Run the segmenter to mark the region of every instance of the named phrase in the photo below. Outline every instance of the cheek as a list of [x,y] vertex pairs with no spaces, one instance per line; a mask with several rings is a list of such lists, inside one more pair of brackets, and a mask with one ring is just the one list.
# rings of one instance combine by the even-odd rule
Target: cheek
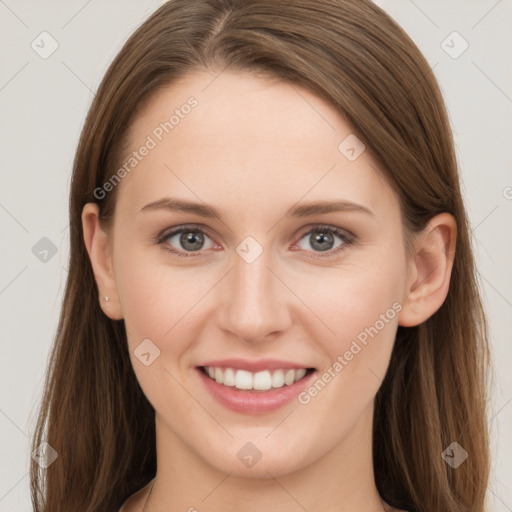
[[183,356],[190,347],[190,339],[194,338],[192,330],[198,321],[193,314],[197,311],[193,307],[204,293],[201,289],[201,281],[197,281],[178,269],[174,269],[156,262],[147,252],[127,250],[119,253],[124,255],[116,261],[116,281],[124,319],[131,362],[138,381],[146,397],[154,408],[165,415],[174,412],[167,409],[170,403],[179,408],[182,415],[191,404],[183,398],[183,391],[177,382],[181,380],[181,370],[179,366],[188,363]]
[[[325,366],[319,369],[318,376],[298,398],[303,413],[310,423],[314,423],[325,433],[322,441],[328,450],[340,438],[348,434],[371,404],[382,383],[388,367],[398,324],[398,313],[401,308],[398,282],[401,274],[385,273],[383,265],[383,272],[376,275],[366,274],[358,279],[341,279],[346,288],[337,287],[340,291],[339,295],[323,302],[323,319],[335,333],[325,335],[326,329],[322,329],[323,337],[317,332],[317,344],[322,346],[325,356]],[[326,411],[330,412],[326,418]]]
[[[385,258],[379,258],[370,263],[366,262],[349,267],[333,269],[327,272],[323,269],[317,275],[295,276],[294,280],[295,286],[294,290],[318,317],[321,322],[316,322],[319,326],[315,338],[319,337],[321,331],[324,344],[330,353],[338,353],[352,340],[376,323],[379,330],[384,329],[380,318],[383,314],[386,327],[389,319],[396,323],[397,304],[401,302],[405,276],[405,262],[397,255],[390,255]],[[328,280],[324,277],[328,274]]]
[[128,341],[132,350],[144,339],[151,339],[159,348],[176,352],[181,350],[179,342],[170,344],[167,340],[172,339],[181,319],[193,313],[192,307],[201,297],[202,292],[201,280],[196,279],[190,274],[179,269],[164,265],[161,260],[156,261],[155,255],[160,256],[155,248],[144,251],[131,250],[119,251],[123,256],[114,261],[116,272],[116,282],[122,308],[122,312],[128,336]]
[[[351,410],[354,418],[373,399],[385,375],[394,344],[406,275],[406,255],[390,249],[359,264],[331,271],[329,282],[318,280],[309,282],[309,293],[307,285],[302,287],[303,299],[323,321],[316,323],[314,338],[318,346],[323,348],[325,365],[319,372],[320,383],[304,395],[302,404],[314,399],[313,409],[330,404],[334,415],[341,414],[340,419]],[[313,398],[321,394],[323,398]]]

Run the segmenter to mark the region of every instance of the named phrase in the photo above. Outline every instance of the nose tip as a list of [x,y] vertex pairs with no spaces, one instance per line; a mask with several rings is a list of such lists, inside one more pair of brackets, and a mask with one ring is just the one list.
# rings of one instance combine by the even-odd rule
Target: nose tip
[[248,335],[250,334],[245,333],[245,337],[240,336],[242,335],[237,335],[238,339],[245,344],[249,345],[267,341],[273,336],[277,335],[279,331],[274,331],[272,332],[267,334],[263,334],[258,338],[256,334],[254,332],[252,336]]

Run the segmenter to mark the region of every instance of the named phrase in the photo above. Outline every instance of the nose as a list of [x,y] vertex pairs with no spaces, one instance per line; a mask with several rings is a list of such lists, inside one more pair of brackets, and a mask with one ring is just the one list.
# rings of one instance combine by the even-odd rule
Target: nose
[[233,267],[224,280],[219,293],[222,298],[217,317],[217,325],[223,330],[232,334],[248,343],[258,343],[264,341],[269,341],[288,329],[291,324],[291,302],[293,295],[280,278],[273,265],[268,251],[264,251],[255,262],[249,263],[237,254],[234,254]]

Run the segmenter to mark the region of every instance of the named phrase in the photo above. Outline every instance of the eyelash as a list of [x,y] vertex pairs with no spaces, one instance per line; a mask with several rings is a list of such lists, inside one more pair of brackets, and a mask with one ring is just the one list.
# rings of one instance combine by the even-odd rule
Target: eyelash
[[[339,247],[325,252],[325,257],[321,252],[307,251],[312,253],[311,258],[327,258],[337,254],[344,250],[348,247],[353,244],[355,238],[352,234],[333,226],[321,225],[317,225],[302,234],[298,240],[302,240],[306,236],[314,233],[323,231],[332,233],[341,239],[342,243]],[[159,236],[156,242],[166,251],[180,257],[195,257],[200,256],[201,251],[193,252],[179,251],[165,243],[168,239],[180,233],[187,232],[198,232],[209,237],[207,233],[199,226],[188,225],[177,228],[172,231]]]

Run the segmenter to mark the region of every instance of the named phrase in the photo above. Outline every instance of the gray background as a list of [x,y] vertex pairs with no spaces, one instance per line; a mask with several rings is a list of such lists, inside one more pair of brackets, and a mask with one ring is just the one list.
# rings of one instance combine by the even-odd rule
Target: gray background
[[[35,421],[47,359],[56,327],[67,270],[68,244],[67,205],[72,159],[86,113],[104,71],[130,33],[163,2],[159,1],[74,0],[70,1],[0,0],[0,61],[1,157],[0,218],[1,233],[0,278],[0,512],[25,512],[31,510],[28,484],[29,440]],[[388,11],[407,31],[426,56],[441,85],[452,122],[468,211],[470,216],[483,293],[488,314],[495,367],[495,382],[490,401],[489,423],[492,436],[493,471],[489,491],[490,511],[512,511],[512,428],[512,378],[509,368],[512,361],[512,267],[510,263],[512,231],[511,119],[512,101],[512,4],[510,0],[378,0],[378,4]],[[31,47],[33,40],[39,52],[50,51],[53,38],[59,44],[55,52],[44,59]],[[469,46],[461,55],[465,40]],[[52,36],[39,36],[44,30]]]

